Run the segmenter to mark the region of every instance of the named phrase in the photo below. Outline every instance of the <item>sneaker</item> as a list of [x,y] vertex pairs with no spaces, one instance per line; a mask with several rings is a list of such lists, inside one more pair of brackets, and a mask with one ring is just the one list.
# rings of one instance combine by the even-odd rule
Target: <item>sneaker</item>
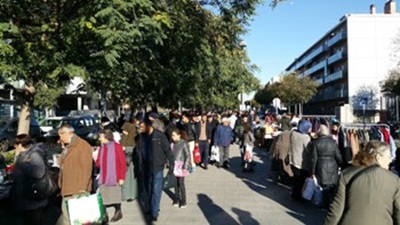
[[187,208],[187,204],[183,204],[179,207],[182,209],[183,209]]
[[179,203],[178,202],[174,202],[173,205],[175,207],[179,207]]

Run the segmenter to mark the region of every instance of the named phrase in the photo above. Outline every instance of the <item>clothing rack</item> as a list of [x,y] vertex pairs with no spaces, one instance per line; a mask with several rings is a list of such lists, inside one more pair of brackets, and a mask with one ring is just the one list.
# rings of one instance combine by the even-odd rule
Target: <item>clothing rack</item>
[[298,117],[305,118],[329,118],[336,117],[336,115],[301,115]]
[[390,133],[390,126],[386,124],[372,124],[356,123],[342,123],[341,126],[342,128],[346,128],[355,129],[362,128],[364,129],[374,127],[383,127],[389,130]]

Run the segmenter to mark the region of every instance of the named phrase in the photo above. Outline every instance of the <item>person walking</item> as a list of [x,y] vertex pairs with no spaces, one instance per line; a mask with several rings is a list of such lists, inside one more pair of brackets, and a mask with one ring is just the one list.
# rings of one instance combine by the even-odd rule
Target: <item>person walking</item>
[[351,166],[342,171],[338,184],[337,192],[326,216],[323,225],[352,225],[356,224],[371,225],[385,225],[400,224],[400,181],[398,177],[388,170],[391,158],[390,146],[384,142],[378,141],[371,141],[354,158]]
[[188,112],[183,112],[181,118],[181,122],[179,127],[178,125],[178,128],[185,131],[188,137],[189,142],[188,142],[191,155],[191,163],[192,169],[195,169],[196,165],[196,164],[194,161],[193,151],[196,145],[196,140],[198,139],[197,137],[196,128],[193,122],[190,121],[190,117]]
[[59,219],[62,220],[61,224],[66,225],[70,224],[66,203],[69,199],[73,198],[80,194],[87,192],[90,193],[92,185],[93,153],[92,147],[87,142],[76,135],[72,126],[64,123],[59,129],[58,132],[63,149],[59,161],[60,168],[59,181],[59,185],[61,190],[62,202],[62,217]]
[[32,145],[32,141],[29,135],[25,134],[20,134],[15,137],[14,146],[15,147],[17,156],[12,176],[13,176],[13,184],[10,195],[11,197],[14,210],[20,213],[25,225],[43,225],[44,210],[48,203],[48,198],[38,199],[28,198],[26,190],[30,188],[35,180],[40,180],[45,176],[46,170],[46,165],[44,159],[45,152],[42,152],[42,149],[36,148]]
[[160,118],[158,113],[154,112],[150,112],[148,116],[149,120],[152,122],[152,126],[157,130],[158,130],[163,133],[167,132],[166,131],[166,128],[164,123]]
[[115,208],[115,212],[113,218],[109,221],[114,222],[119,221],[123,217],[121,208],[122,190],[121,186],[123,185],[126,177],[126,169],[127,171],[126,161],[122,145],[114,141],[113,132],[109,130],[103,130],[99,132],[99,139],[101,143],[101,147],[99,151],[99,155],[96,161],[96,166],[100,169],[99,186],[99,190],[102,196],[104,204],[106,208],[113,207]]
[[198,123],[196,127],[196,131],[199,135],[198,136],[198,143],[201,155],[202,161],[201,166],[206,170],[208,169],[209,157],[210,146],[212,134],[212,128],[210,123],[208,122],[206,114],[202,114],[200,122]]
[[[185,171],[189,171],[190,167],[190,156],[189,147],[187,141],[187,137],[185,132],[179,129],[175,129],[172,134],[172,140],[174,141],[173,150],[174,155],[175,163],[179,163],[183,166],[180,168],[183,172]],[[173,206],[183,208],[187,208],[186,194],[186,190],[184,180],[185,180],[184,176],[178,176],[177,177],[175,173],[176,180],[175,189],[175,197],[174,201]]]
[[142,147],[140,147],[142,156],[141,155],[142,160],[143,168],[142,168],[145,186],[145,190],[147,194],[147,203],[150,210],[149,210],[148,214],[150,215],[153,222],[158,220],[160,208],[160,203],[162,194],[163,184],[164,166],[168,163],[169,170],[169,174],[173,174],[174,164],[174,157],[169,143],[166,135],[153,127],[151,121],[147,120],[141,124],[141,132],[143,132]]
[[318,132],[318,136],[317,140],[313,141],[312,146],[311,155],[312,171],[312,175],[316,177],[319,185],[323,188],[323,202],[322,207],[328,207],[333,198],[333,193],[338,179],[339,167],[342,163],[342,158],[336,142],[332,137],[327,126],[321,125]]
[[131,117],[123,124],[122,129],[121,145],[124,147],[125,156],[127,168],[126,178],[124,183],[122,187],[122,201],[127,201],[129,202],[135,200],[138,196],[138,189],[137,180],[135,174],[135,169],[138,165],[134,165],[134,158],[136,146],[135,140],[137,135],[136,120]]
[[217,167],[221,167],[222,166],[225,168],[230,168],[229,159],[230,146],[233,139],[233,131],[230,125],[230,121],[229,118],[225,117],[222,120],[222,124],[218,126],[216,131],[215,134],[214,141],[214,145],[218,147],[220,152],[220,161],[218,165],[217,163]]
[[302,201],[302,190],[306,179],[309,175],[311,165],[309,151],[309,145],[311,141],[311,138],[309,134],[311,131],[312,125],[310,121],[302,120],[298,126],[298,130],[294,130],[291,134],[290,139],[290,143],[289,158],[293,175],[293,180],[292,199],[296,201]]
[[245,159],[244,162],[243,167],[244,165],[243,172],[254,172],[254,164],[252,160],[253,160],[253,152],[255,140],[255,138],[250,125],[247,122],[242,125],[244,125],[243,138],[243,152],[244,152],[243,156],[244,158],[248,157],[248,159]]

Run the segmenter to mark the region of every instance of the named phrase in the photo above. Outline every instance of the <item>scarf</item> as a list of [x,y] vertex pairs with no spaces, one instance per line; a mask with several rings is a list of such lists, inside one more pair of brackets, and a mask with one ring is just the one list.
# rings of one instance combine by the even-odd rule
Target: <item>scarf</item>
[[[101,172],[100,173],[99,185],[113,186],[117,185],[116,163],[115,145],[114,141],[110,141],[102,146],[101,156],[100,161],[100,168],[107,168],[107,172],[106,170],[105,173]],[[104,165],[104,157],[106,157],[106,165]],[[106,176],[104,181],[103,175]],[[107,151],[107,155],[105,155],[106,149]]]

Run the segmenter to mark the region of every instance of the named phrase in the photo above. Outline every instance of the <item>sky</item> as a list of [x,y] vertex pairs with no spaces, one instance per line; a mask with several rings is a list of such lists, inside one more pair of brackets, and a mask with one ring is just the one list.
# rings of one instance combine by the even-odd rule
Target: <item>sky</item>
[[[386,0],[288,0],[278,5],[275,9],[271,9],[268,4],[269,0],[265,0],[265,4],[258,7],[257,14],[249,27],[250,31],[243,37],[247,45],[247,50],[252,63],[256,64],[261,70],[256,74],[263,84],[267,83],[271,78],[280,75],[293,61],[331,29],[335,26],[344,15],[349,14],[369,13],[370,4],[375,4],[377,13],[382,13]],[[397,8],[399,12],[400,1],[397,1]]]

